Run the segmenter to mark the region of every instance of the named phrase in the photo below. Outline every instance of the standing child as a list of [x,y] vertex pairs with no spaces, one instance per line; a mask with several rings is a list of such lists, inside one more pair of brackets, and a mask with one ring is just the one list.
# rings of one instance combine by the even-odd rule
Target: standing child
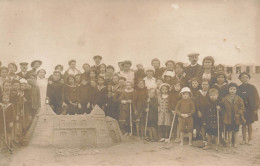
[[118,83],[119,87],[117,88],[116,86],[112,86],[112,93],[114,93],[113,97],[114,107],[115,115],[115,119],[118,120],[119,118],[120,109],[120,105],[121,101],[119,99],[122,94],[125,90],[125,83],[126,79],[124,77],[120,77],[117,79],[119,79]]
[[[137,89],[136,89],[134,97],[135,97],[133,105],[134,106],[135,114],[134,118],[136,123],[136,128],[137,136],[142,138],[144,137],[144,133],[145,119],[146,115],[145,111],[147,107],[148,92],[146,86],[145,88],[145,84],[144,80],[139,80],[137,84]],[[139,132],[141,128],[141,135],[139,135]]]
[[182,99],[178,101],[177,105],[175,110],[179,117],[178,119],[179,121],[180,136],[181,140],[181,144],[179,145],[183,145],[184,139],[184,133],[187,129],[188,133],[189,139],[189,145],[192,145],[192,140],[193,122],[193,118],[192,116],[195,112],[195,106],[193,100],[191,99],[192,95],[189,87],[183,87],[180,93],[182,97]]
[[[120,109],[119,120],[119,124],[122,134],[127,135],[128,135],[130,131],[131,133],[130,129],[132,122],[129,121],[133,119],[133,117],[134,111],[132,105],[132,104],[134,97],[134,92],[133,85],[131,81],[126,81],[125,85],[125,89],[123,93],[122,94],[119,99],[121,102]],[[130,111],[131,109],[132,116],[130,119]],[[133,133],[129,134],[131,135]]]
[[71,115],[75,115],[73,114],[78,113],[78,108],[81,109],[81,105],[79,104],[78,95],[79,95],[78,88],[75,84],[75,77],[72,75],[68,75],[67,78],[67,83],[68,83],[65,87],[64,92],[64,96],[65,102],[68,106],[68,114]]
[[166,83],[162,83],[160,87],[160,96],[158,96],[158,120],[159,134],[160,142],[166,142],[169,137],[170,130],[171,126],[171,111],[170,107],[171,99],[169,89],[170,89],[170,85]]
[[243,100],[236,94],[238,86],[234,83],[230,83],[228,87],[229,89],[229,95],[223,98],[222,102],[224,111],[224,124],[228,133],[228,146],[231,147],[232,143],[232,134],[234,134],[234,147],[237,148],[237,146],[239,126],[242,122],[242,120],[245,124],[244,113],[244,109],[245,111]]
[[75,83],[78,88],[81,84],[81,74],[79,73],[75,75]]
[[97,104],[101,109],[105,111],[105,108],[107,104],[108,94],[108,90],[106,86],[104,86],[105,80],[103,76],[99,76],[97,80],[97,91],[96,95],[95,104]]
[[94,107],[95,105],[96,96],[97,92],[97,81],[94,79],[92,79],[88,82],[90,82],[89,97],[89,104],[87,106],[88,110],[87,108],[87,113],[90,113]]
[[207,146],[204,147],[205,151],[206,149],[210,149],[213,141],[211,140],[215,140],[216,142],[216,150],[218,150],[217,147],[219,143],[217,138],[219,135],[217,134],[221,134],[219,132],[220,116],[219,111],[220,113],[220,102],[218,99],[218,90],[213,88],[209,90],[209,96],[207,104],[205,106],[205,113],[203,123],[204,124],[206,129],[205,129],[207,136]]
[[88,108],[89,110],[90,104],[90,100],[89,102],[90,95],[89,97],[90,93],[89,95],[90,87],[90,85],[89,85],[86,77],[83,77],[81,83],[82,84],[78,87],[79,89],[79,101],[81,105],[80,114],[89,113]]
[[160,96],[160,87],[162,83],[163,85],[163,81],[164,81],[162,77],[158,77],[157,79],[156,77],[156,83],[155,81],[156,85],[155,92],[156,97]]
[[195,99],[196,97],[197,92],[200,88],[200,86],[199,81],[197,77],[195,77],[190,80],[190,85],[189,86],[191,90],[192,94],[194,94]]
[[1,140],[0,141],[2,145],[4,145],[9,149],[12,145],[12,135],[15,118],[14,109],[12,104],[10,103],[10,99],[9,95],[4,94],[2,98],[2,102],[0,104],[0,124],[1,122],[0,129],[0,136]]
[[134,74],[134,88],[137,88],[138,81],[141,79],[144,79],[146,76],[143,65],[141,64],[137,64],[136,67],[137,69],[135,73]]
[[216,75],[216,81],[217,81],[212,87],[212,88],[216,88],[218,90],[219,94],[219,98],[220,102],[227,94],[228,96],[229,91],[228,90],[228,85],[226,75],[224,72],[218,72]]

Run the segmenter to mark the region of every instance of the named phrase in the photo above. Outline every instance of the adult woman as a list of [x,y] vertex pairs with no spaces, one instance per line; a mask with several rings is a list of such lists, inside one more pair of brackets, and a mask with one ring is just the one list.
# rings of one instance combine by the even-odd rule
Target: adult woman
[[174,71],[175,66],[175,62],[172,60],[168,60],[168,62],[167,60],[165,64],[166,68],[166,69],[162,75],[163,79],[165,75],[168,71],[170,71],[174,73],[173,78],[175,75],[175,69]]
[[257,111],[259,108],[259,103],[260,103],[259,99],[259,95],[257,90],[255,86],[249,83],[249,81],[251,77],[249,73],[245,72],[244,72],[239,75],[239,79],[242,83],[238,88],[238,95],[243,99],[245,107],[245,111],[244,115],[246,120],[246,124],[242,124],[243,141],[242,144],[246,143],[246,127],[248,127],[248,143],[251,144],[252,136],[252,126],[253,122],[258,120],[258,116]]
[[47,90],[48,80],[49,79],[45,78],[46,72],[44,69],[39,69],[41,70],[38,70],[37,74],[37,78],[36,82],[40,92],[40,106],[41,110],[44,109],[46,104],[45,105],[45,101],[47,94]]
[[206,79],[209,80],[210,85],[213,85],[216,81],[215,82],[216,75],[214,67],[215,60],[214,59],[212,56],[208,56],[203,59],[202,67],[199,71],[197,77],[201,82],[202,79]]

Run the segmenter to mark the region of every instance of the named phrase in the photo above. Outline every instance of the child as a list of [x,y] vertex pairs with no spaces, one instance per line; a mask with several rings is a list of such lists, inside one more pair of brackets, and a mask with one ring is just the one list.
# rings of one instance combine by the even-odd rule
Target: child
[[194,122],[198,125],[196,127],[195,125],[196,131],[196,138],[201,138],[201,136],[203,141],[207,140],[205,138],[206,134],[205,131],[205,127],[202,122],[202,119],[204,119],[205,111],[205,107],[207,104],[209,95],[208,90],[209,92],[209,81],[207,79],[203,79],[201,85],[202,89],[196,92],[196,97],[195,101],[196,107],[196,118],[195,118],[197,122]]
[[83,77],[81,83],[82,84],[78,87],[79,89],[79,101],[81,105],[80,114],[89,113],[90,113],[91,109],[90,111],[90,100],[89,102],[90,95],[89,97],[90,93],[89,95],[90,88],[90,85],[88,85],[88,82],[86,77]]
[[78,88],[81,84],[81,74],[79,73],[75,75],[75,83]]
[[91,68],[88,74],[88,77],[86,77],[90,80],[96,80],[99,72],[98,70]]
[[65,102],[68,106],[68,114],[70,115],[74,115],[75,113],[79,114],[78,109],[81,109],[81,105],[79,103],[78,97],[79,93],[78,88],[75,84],[75,77],[72,75],[68,75],[67,79],[67,83],[68,83],[64,88],[64,96]]
[[164,81],[162,77],[158,77],[157,79],[156,77],[156,83],[155,81],[156,85],[155,92],[156,97],[160,96],[160,90],[159,89],[161,84],[163,84],[163,80]]
[[226,75],[224,72],[218,72],[216,75],[216,81],[217,81],[212,87],[212,88],[216,88],[218,90],[219,94],[219,98],[220,102],[227,94],[228,96],[228,87]]
[[90,113],[94,107],[95,105],[96,96],[97,92],[97,82],[94,78],[93,80],[88,81],[90,82],[89,97],[89,105],[88,103],[87,108],[89,108],[87,113]]
[[173,78],[175,74],[173,71],[166,71],[164,75],[164,82],[170,84],[171,85],[173,81]]
[[206,149],[210,149],[213,141],[211,140],[216,140],[216,150],[218,150],[217,147],[219,143],[217,138],[219,133],[218,132],[220,126],[217,126],[220,124],[221,116],[216,112],[220,112],[220,102],[218,99],[218,90],[213,88],[209,90],[209,96],[207,104],[205,106],[205,112],[203,122],[204,127],[205,125],[205,129],[207,136],[207,146],[204,147],[205,151]]
[[99,76],[97,80],[97,91],[95,100],[95,104],[97,104],[101,109],[105,111],[105,107],[107,106],[108,90],[106,86],[104,86],[105,81],[104,77],[100,76]]
[[144,68],[142,64],[137,64],[136,66],[137,70],[134,74],[134,79],[135,77],[134,82],[135,82],[134,87],[137,88],[138,81],[141,79],[144,79],[146,75],[144,71]]
[[[119,124],[122,134],[127,135],[128,135],[130,131],[129,128],[132,122],[130,122],[130,121],[131,118],[133,120],[134,112],[132,105],[132,104],[134,97],[134,92],[133,85],[131,81],[126,81],[125,85],[125,89],[121,96],[120,96],[119,100],[121,101],[119,117]],[[132,117],[130,118],[130,117],[130,111],[131,109]],[[132,134],[131,132],[130,135]]]
[[184,64],[181,62],[179,62],[175,64],[175,76],[173,78],[173,82],[178,80],[179,82],[180,80],[185,88],[187,85],[187,80],[184,73]]
[[99,76],[100,76],[104,78],[106,77],[106,65],[102,63],[101,65],[100,63],[99,70],[100,71]]
[[153,89],[157,87],[156,83],[156,79],[153,77],[154,73],[154,69],[150,68],[146,70],[146,75],[147,75],[144,79],[146,88],[149,90],[149,89]]
[[[158,100],[156,96],[155,95],[155,89],[151,89],[148,91],[148,95],[149,97],[147,101],[148,103],[146,111],[146,114],[148,114],[147,128],[149,131],[152,143],[153,142],[158,140],[157,132],[158,122]],[[145,130],[144,132],[146,132]]]
[[193,100],[191,99],[192,95],[190,89],[187,87],[183,87],[180,93],[180,94],[182,97],[182,99],[178,101],[177,105],[175,109],[175,110],[178,115],[180,135],[181,140],[181,144],[180,144],[182,147],[184,140],[184,133],[187,128],[188,132],[189,140],[189,145],[192,145],[192,140],[193,122],[193,117],[192,117],[195,112],[195,106]]
[[245,123],[244,115],[244,111],[245,109],[243,100],[236,94],[238,86],[234,83],[230,83],[228,87],[229,91],[229,95],[223,98],[222,102],[224,111],[224,123],[226,130],[228,133],[228,146],[231,147],[232,143],[232,131],[234,135],[234,147],[237,148],[237,146],[239,126],[242,122]]
[[65,104],[64,101],[64,85],[60,82],[62,74],[58,71],[54,71],[52,77],[52,84],[48,83],[47,88],[47,97],[49,100],[49,104],[52,108],[55,113],[59,115],[61,114],[62,110],[62,105]]
[[112,87],[112,93],[114,93],[113,97],[113,101],[115,105],[114,104],[115,115],[115,119],[118,120],[119,118],[120,109],[120,105],[121,101],[119,99],[122,94],[125,90],[125,83],[126,79],[123,77],[119,77],[118,79],[118,83],[119,87],[117,88],[113,86]]
[[12,136],[14,124],[15,118],[16,117],[14,111],[13,105],[10,102],[10,98],[8,94],[4,94],[2,98],[2,102],[0,104],[0,123],[1,121],[0,130],[0,135],[1,141],[0,139],[1,144],[7,146],[5,147],[9,149],[12,145]]
[[193,98],[194,96],[196,99],[197,95],[196,97],[197,92],[200,88],[199,81],[197,77],[195,77],[191,79],[190,82],[189,88],[191,89],[192,94],[194,94]]
[[[260,101],[258,92],[255,86],[249,83],[250,78],[251,78],[250,74],[246,72],[242,72],[239,76],[239,80],[243,83],[238,87],[238,95],[243,99],[245,107],[245,111],[244,115],[246,120],[246,124],[242,124],[243,141],[242,144],[249,143],[247,144],[251,144],[252,138],[252,132],[253,132],[252,128],[252,124],[256,121],[258,120],[258,115],[257,111],[259,108]],[[246,142],[246,127],[248,127],[248,142]]]
[[6,67],[1,67],[0,70],[0,87],[3,88],[3,84],[7,79],[8,81],[8,68]]
[[[134,118],[136,123],[136,126],[137,136],[142,138],[144,137],[144,133],[145,119],[146,115],[145,111],[147,107],[148,92],[146,86],[145,88],[145,84],[144,80],[139,80],[139,82],[137,84],[137,88],[134,95],[134,100],[133,107],[134,105],[135,114]],[[139,135],[139,129],[141,129],[141,135]],[[141,128],[139,128],[140,126],[141,124]]]
[[166,142],[169,137],[170,130],[171,126],[171,110],[170,105],[171,101],[169,89],[170,89],[170,85],[166,83],[162,83],[160,87],[160,96],[158,96],[158,106],[159,104],[158,113],[158,118],[159,134],[160,142]]

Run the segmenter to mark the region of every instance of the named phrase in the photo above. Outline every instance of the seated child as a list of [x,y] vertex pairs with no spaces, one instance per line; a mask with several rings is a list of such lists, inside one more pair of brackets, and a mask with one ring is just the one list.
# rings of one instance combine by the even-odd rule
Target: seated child
[[181,144],[179,145],[183,145],[184,139],[184,133],[187,129],[188,131],[189,141],[189,145],[192,145],[192,140],[193,122],[193,117],[192,117],[195,112],[195,105],[192,99],[191,100],[192,95],[189,87],[183,87],[180,93],[182,97],[182,99],[178,101],[175,110],[178,115],[180,135],[181,140]]

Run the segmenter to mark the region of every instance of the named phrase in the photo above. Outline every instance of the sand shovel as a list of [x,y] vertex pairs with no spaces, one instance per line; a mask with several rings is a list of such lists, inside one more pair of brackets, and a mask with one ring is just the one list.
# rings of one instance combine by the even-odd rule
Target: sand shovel
[[147,137],[147,126],[148,122],[149,110],[149,102],[147,108],[148,110],[146,114],[146,118],[145,127],[145,137]]
[[5,136],[3,143],[4,141],[4,143],[8,149],[10,153],[12,153],[12,149],[8,146],[7,141],[7,135],[6,126],[6,122],[5,115],[6,107],[2,105],[3,111],[3,115],[4,129],[4,138]]
[[133,127],[132,114],[132,104],[130,102],[130,136],[132,136],[133,132]]
[[219,110],[217,110],[217,120],[218,134],[218,140],[217,147],[219,145],[220,137],[220,128],[219,115]]
[[168,140],[165,142],[170,143],[171,138],[172,134],[172,132],[175,120],[176,114],[175,112],[174,114],[173,121],[172,122],[170,131]]

